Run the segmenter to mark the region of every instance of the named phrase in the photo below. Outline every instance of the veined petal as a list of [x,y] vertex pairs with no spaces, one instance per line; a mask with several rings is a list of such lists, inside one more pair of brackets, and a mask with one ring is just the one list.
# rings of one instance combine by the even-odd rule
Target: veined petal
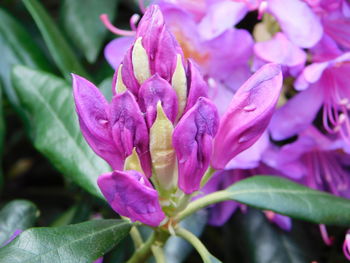
[[211,5],[206,15],[199,24],[199,30],[202,38],[206,40],[211,39],[218,36],[226,30],[231,28],[243,18],[248,11],[246,4],[232,1],[220,1]]
[[218,132],[214,140],[214,146],[212,158],[212,164],[215,169],[223,169],[229,161],[239,153],[251,146],[259,138],[266,128],[274,111],[276,103],[277,103],[282,85],[282,73],[279,65],[271,63],[264,66],[245,82],[241,88],[237,91],[232,100],[228,110],[223,116],[220,124]]
[[283,140],[295,135],[304,130],[312,123],[323,102],[324,98],[322,91],[317,86],[313,86],[308,89],[297,94],[287,102],[287,103],[277,110],[271,120],[269,127],[270,132],[273,139],[278,140]]
[[188,82],[188,88],[189,86],[187,101],[185,109],[184,113],[185,112],[187,112],[197,101],[199,97],[207,97],[208,95],[208,87],[197,67],[193,61],[189,59],[188,62],[187,78]]
[[138,95],[140,107],[142,111],[146,113],[146,118],[148,127],[151,127],[156,117],[157,107],[158,101],[161,101],[164,110],[168,119],[174,123],[177,115],[178,109],[178,103],[176,93],[169,83],[157,74],[155,74],[141,86]]
[[113,169],[122,169],[123,165],[123,159],[112,138],[108,113],[108,103],[102,94],[92,83],[77,75],[72,74],[73,78],[73,91],[76,108],[82,133],[88,143],[95,153],[107,161]]
[[103,194],[113,209],[115,211],[121,215],[129,218],[133,221],[139,221],[143,223],[154,227],[158,226],[165,217],[165,215],[162,210],[158,198],[158,193],[149,182],[147,178],[137,171],[130,170],[128,171],[113,171],[113,172],[101,175],[98,179],[98,184]]
[[142,166],[146,175],[150,176],[151,167],[148,147],[149,145],[149,136],[146,124],[141,111],[133,95],[128,91],[115,96],[111,102],[110,111],[110,118],[112,129],[112,133],[113,139],[120,152],[122,153],[124,159],[132,153],[133,147],[135,147],[140,158]]
[[300,0],[287,1],[273,0],[268,0],[268,9],[277,19],[283,31],[292,42],[300,47],[305,48],[309,48],[315,45],[321,38],[323,34],[323,29],[321,24],[318,18],[308,6],[306,3]]
[[278,32],[271,40],[256,43],[254,47],[254,51],[257,56],[261,59],[268,62],[278,63],[290,67],[301,66],[305,64],[306,58],[306,53],[302,49],[290,42],[286,36],[282,33]]
[[121,70],[121,75],[123,82],[128,89],[129,90],[136,96],[138,93],[139,87],[140,85],[137,80],[134,74],[134,70],[132,62],[132,54],[133,46],[131,46],[127,51],[122,62],[123,66]]
[[219,121],[219,117],[215,105],[205,98],[202,97],[197,100],[197,102],[182,118],[174,130],[173,135],[173,146],[175,149],[178,160],[179,176],[179,186],[187,195],[199,189],[201,179],[208,167],[212,150],[212,141],[217,131]]

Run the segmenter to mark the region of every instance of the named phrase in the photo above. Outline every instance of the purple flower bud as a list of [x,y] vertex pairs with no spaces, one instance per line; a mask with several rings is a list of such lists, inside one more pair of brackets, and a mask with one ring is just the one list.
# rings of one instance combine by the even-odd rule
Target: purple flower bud
[[142,37],[142,44],[148,54],[151,74],[158,73],[161,77],[170,82],[172,76],[176,66],[176,57],[178,53],[182,55],[182,51],[172,34],[167,30],[162,13],[157,5],[151,5],[146,11],[138,26],[136,38]]
[[112,101],[110,107],[110,120],[112,128],[112,134],[114,142],[124,159],[132,154],[133,147],[136,147],[137,153],[139,154],[142,166],[146,175],[150,178],[151,172],[150,156],[148,152],[149,138],[148,130],[142,113],[134,97],[129,91],[115,96]]
[[157,74],[153,76],[141,85],[139,92],[139,102],[141,110],[146,113],[146,118],[148,127],[151,127],[156,117],[157,107],[158,101],[161,101],[163,109],[168,119],[174,123],[177,115],[178,109],[178,105],[176,93],[175,91],[167,81],[163,79]]
[[212,150],[212,141],[217,131],[219,120],[218,112],[214,104],[205,98],[201,97],[197,101],[195,105],[184,115],[174,130],[173,135],[173,145],[178,159],[179,177],[179,188],[187,194],[190,194],[199,189],[201,179],[208,167]]
[[114,143],[112,137],[109,120],[108,111],[109,106],[108,103],[99,90],[90,82],[79,76],[72,74],[73,78],[73,91],[76,108],[78,114],[81,130],[86,140],[95,153],[107,161],[113,169],[122,169],[123,165],[123,158]]
[[135,170],[123,171],[125,172],[117,171],[101,175],[98,179],[98,184],[103,194],[113,209],[122,216],[128,217],[133,221],[139,221],[145,224],[156,227],[160,224],[165,217],[165,215],[162,210],[158,198],[158,194],[145,176]]
[[189,89],[186,107],[184,112],[187,112],[196,102],[199,97],[207,97],[208,95],[208,87],[197,67],[193,61],[189,60],[188,61],[187,80]]
[[270,120],[279,97],[280,92],[282,85],[282,75],[280,65],[271,63],[262,67],[240,87],[234,96],[227,112],[223,115],[218,132],[214,140],[214,146],[212,158],[212,164],[215,169],[223,169],[229,161],[239,153],[251,146],[259,138],[266,128]]

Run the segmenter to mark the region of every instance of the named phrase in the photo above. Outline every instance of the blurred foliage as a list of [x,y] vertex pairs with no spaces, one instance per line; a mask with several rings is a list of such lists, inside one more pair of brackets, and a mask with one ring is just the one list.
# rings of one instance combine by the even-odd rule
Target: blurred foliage
[[[100,83],[100,87],[106,97],[111,98],[111,82],[113,71],[106,62],[103,56],[103,46],[115,36],[108,33],[98,18],[100,13],[107,12],[114,23],[127,28],[130,15],[139,11],[134,1],[98,0],[76,0],[72,1],[44,0],[3,0],[0,4],[0,48],[1,52],[0,65],[0,151],[3,157],[2,161],[3,171],[0,175],[0,244],[5,243],[17,229],[24,230],[33,226],[52,226],[66,234],[58,242],[64,243],[65,238],[76,238],[83,231],[94,235],[93,239],[86,239],[77,250],[87,250],[97,243],[101,248],[98,254],[93,250],[86,256],[88,260],[95,259],[101,251],[110,251],[105,257],[105,262],[125,262],[132,252],[133,247],[130,237],[121,241],[118,247],[112,248],[115,243],[122,238],[117,235],[104,235],[102,230],[109,227],[116,228],[120,227],[118,221],[103,220],[80,223],[96,217],[115,218],[116,214],[111,209],[101,198],[95,180],[100,173],[108,171],[106,164],[94,155],[81,136],[75,114],[70,85],[70,73],[74,72],[87,76],[96,83]],[[201,211],[184,221],[185,226],[200,236],[209,251],[223,262],[258,263],[274,262],[301,263],[313,261],[331,263],[345,262],[341,249],[344,229],[340,227],[332,227],[328,228],[331,235],[335,237],[336,243],[331,247],[327,247],[322,243],[317,225],[293,220],[292,232],[286,232],[271,224],[261,212],[249,208],[247,213],[236,212],[229,222],[223,226],[216,228],[208,226],[204,227],[207,219],[206,211]],[[187,243],[176,238],[172,238],[166,248],[166,252],[170,257],[170,262],[201,262],[200,258]],[[40,239],[52,234],[52,228],[30,229],[20,238],[30,240],[34,237]],[[256,22],[256,15],[249,14],[243,21],[238,24],[238,28],[248,28],[251,32]],[[4,257],[15,250],[4,250],[0,256]],[[126,223],[123,231],[116,232],[126,234],[129,227]],[[16,249],[17,243],[10,249]],[[66,139],[73,142],[67,144]],[[66,225],[79,224],[72,227]]]

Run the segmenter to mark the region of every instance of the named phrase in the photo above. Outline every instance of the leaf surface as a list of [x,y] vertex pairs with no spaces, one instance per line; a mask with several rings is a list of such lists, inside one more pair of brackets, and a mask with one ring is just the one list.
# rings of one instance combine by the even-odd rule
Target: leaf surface
[[50,160],[57,169],[70,179],[91,193],[100,197],[102,197],[97,185],[97,177],[101,174],[109,171],[110,169],[106,162],[99,157],[93,152],[85,141],[80,131],[74,104],[71,86],[65,81],[50,74],[34,70],[21,66],[16,66],[13,71],[13,83],[24,108],[30,113],[34,145],[38,150]]
[[11,263],[35,263],[39,262],[62,263],[69,263],[73,262],[86,263],[90,263],[96,260],[100,257],[115,245],[119,243],[130,231],[131,224],[123,220],[118,220],[111,219],[107,220],[94,220],[78,224],[59,227],[52,227],[34,228],[27,230],[20,235],[12,242],[0,249],[0,258],[2,262]]

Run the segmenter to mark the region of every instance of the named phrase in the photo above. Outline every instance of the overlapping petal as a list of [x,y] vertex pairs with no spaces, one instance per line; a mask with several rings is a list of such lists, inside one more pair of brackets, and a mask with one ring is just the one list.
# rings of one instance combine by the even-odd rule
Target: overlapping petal
[[156,227],[160,224],[165,217],[165,215],[162,210],[159,203],[157,191],[151,185],[147,178],[137,171],[129,170],[131,171],[117,171],[99,176],[98,180],[98,184],[103,194],[113,209],[118,213],[123,216],[129,217],[133,221],[139,221],[145,224]]

